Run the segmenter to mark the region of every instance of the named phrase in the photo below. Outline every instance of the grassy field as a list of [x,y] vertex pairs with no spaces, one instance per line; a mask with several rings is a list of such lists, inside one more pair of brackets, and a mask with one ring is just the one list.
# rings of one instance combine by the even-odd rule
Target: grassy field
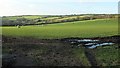
[[118,46],[120,45],[116,44],[115,45],[103,47],[100,47],[95,50],[94,51],[96,58],[100,65],[105,66],[112,66],[119,65],[119,63],[120,63],[118,59],[119,59],[119,51],[120,53]]
[[33,15],[29,16],[30,15],[26,16],[28,15],[24,16],[11,16],[3,18],[4,19],[15,20],[21,18],[32,19],[41,18],[41,16],[37,15],[31,16]]
[[60,38],[75,37],[85,37],[83,38],[90,37],[101,37],[108,36],[117,35],[118,33],[118,23],[117,19],[98,19],[96,20],[80,21],[73,22],[67,23],[51,24],[42,25],[28,26],[21,26],[21,28],[17,28],[16,26],[12,27],[7,27],[9,26],[5,27],[6,26],[2,27],[2,34],[6,36],[22,37],[30,37],[44,39],[53,39]]
[[[15,65],[20,64],[19,62],[20,60],[22,64],[21,65],[29,64],[29,65],[33,64],[38,65],[78,65],[89,66],[93,65],[90,61],[91,57],[93,60],[97,60],[93,62],[98,64],[96,65],[103,66],[112,66],[119,65],[120,62],[118,60],[118,45],[116,44],[109,46],[102,47],[98,47],[95,49],[88,49],[82,46],[80,48],[74,47],[70,47],[72,46],[68,43],[64,43],[56,40],[40,40],[43,39],[57,39],[75,37],[85,38],[98,37],[102,37],[118,35],[118,20],[116,19],[95,19],[97,20],[92,20],[80,21],[63,23],[51,24],[40,25],[28,26],[21,26],[21,28],[17,28],[17,26],[6,26],[0,27],[1,30],[2,28],[2,35],[7,36],[5,37],[9,36],[7,41],[3,38],[5,42],[3,44],[3,53],[6,54],[12,55],[17,54],[17,59]],[[30,37],[28,38],[18,38],[14,39],[11,37]],[[35,39],[33,41],[33,38],[39,38],[39,40]],[[19,55],[21,56],[23,57],[19,57]],[[29,43],[31,42],[32,44]],[[26,63],[29,62],[31,63]],[[29,39],[30,38],[32,39]],[[34,44],[35,43],[37,44]]]

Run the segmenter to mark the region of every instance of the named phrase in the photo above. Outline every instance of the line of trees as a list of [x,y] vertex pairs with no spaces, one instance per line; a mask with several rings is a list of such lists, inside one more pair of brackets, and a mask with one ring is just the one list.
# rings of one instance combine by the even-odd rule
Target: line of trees
[[34,24],[37,23],[33,20],[31,20],[24,18],[19,18],[15,20],[4,19],[3,17],[2,21],[2,25],[5,26],[14,26],[21,25],[25,26],[24,25]]
[[79,21],[88,20],[100,19],[111,18],[116,18],[119,16],[117,15],[116,15],[112,14],[114,15],[110,14],[93,14],[89,15],[66,15],[56,16],[57,17],[59,18],[47,19],[44,18],[55,17],[55,16],[45,16],[42,18],[31,19],[23,18],[19,17],[21,18],[17,17],[18,18],[14,20],[10,19],[8,18],[10,17],[3,17],[2,20],[2,25],[5,26],[14,26],[21,25],[19,26],[24,25],[22,26],[29,25],[33,25],[48,24],[56,23],[69,22]]
[[55,23],[68,22],[81,21],[86,20],[90,20],[99,19],[112,18],[116,18],[116,15],[87,15],[83,17],[77,16],[76,16],[72,18],[71,17],[73,16],[62,16],[61,18],[61,16],[58,18],[53,19],[43,20],[37,21],[40,22],[42,21],[42,23],[50,24],[51,23]]

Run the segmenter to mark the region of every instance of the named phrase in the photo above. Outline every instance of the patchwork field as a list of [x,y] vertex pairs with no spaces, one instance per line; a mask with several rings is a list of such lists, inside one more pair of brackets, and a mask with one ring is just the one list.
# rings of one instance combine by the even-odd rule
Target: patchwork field
[[96,19],[96,20],[80,21],[66,23],[50,24],[41,25],[27,26],[22,26],[19,28],[16,27],[18,26],[6,26],[2,27],[2,35],[8,36],[19,37],[30,37],[44,39],[56,39],[60,38],[75,37],[80,37],[84,38],[89,37],[100,37],[109,36],[118,35],[118,23],[117,19]]
[[[120,36],[118,34],[118,19],[114,18],[107,18],[103,19],[99,19],[89,20],[70,22],[50,23],[38,25],[17,26],[4,26],[0,27],[1,30],[2,28],[2,46],[3,62],[3,66],[115,66],[119,65],[120,61],[119,63],[118,58],[119,60],[118,53],[119,48],[118,43],[119,45],[118,41]],[[92,49],[86,47],[85,44],[92,44],[87,46],[97,46],[96,48],[92,48]],[[39,18],[38,16],[30,17],[29,16],[25,18],[28,18],[30,19]],[[56,18],[57,20],[57,17],[49,17],[44,19],[49,19]],[[108,44],[110,43],[114,43],[110,45],[108,45]],[[99,45],[102,44],[106,44],[102,46]],[[14,17],[10,18],[13,19],[14,19]],[[94,40],[98,40],[99,41],[94,41]],[[17,21],[13,22],[16,23],[16,22]],[[12,24],[12,22],[9,23]],[[91,41],[92,39],[92,43]]]

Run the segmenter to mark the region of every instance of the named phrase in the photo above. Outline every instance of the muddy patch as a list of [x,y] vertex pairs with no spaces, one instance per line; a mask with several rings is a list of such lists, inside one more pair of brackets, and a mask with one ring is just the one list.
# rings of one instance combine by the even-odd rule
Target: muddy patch
[[[40,42],[36,44],[26,43],[27,44],[23,43],[24,44],[17,42],[19,43],[15,42],[17,43],[3,43],[3,66],[11,66],[9,65],[14,66],[83,66],[81,61],[77,58],[75,58],[73,54],[72,49],[67,43],[63,43],[59,41],[55,42],[49,42],[51,41],[44,43],[42,42],[44,41],[38,41]],[[39,43],[43,43],[44,44],[39,44]]]
[[119,40],[120,37],[118,36],[111,36],[111,37],[97,38],[68,38],[62,39],[62,41],[70,43],[73,47],[74,46],[80,47],[81,45],[88,48],[92,49],[102,46],[106,46],[115,44],[119,44],[119,42],[118,42],[120,39]]
[[95,66],[98,65],[97,61],[94,54],[91,49],[102,46],[106,46],[116,44],[118,44],[119,36],[106,37],[102,38],[73,38],[55,39],[50,39],[52,40],[46,39],[42,39],[24,38],[19,38],[7,37],[3,36],[3,41],[2,39],[3,45],[2,47],[3,51],[2,50],[3,54],[2,57],[3,61],[3,66],[84,66],[81,60],[81,59],[75,57],[73,51],[73,49],[82,47],[84,48],[84,52],[86,57],[90,63],[91,66]]

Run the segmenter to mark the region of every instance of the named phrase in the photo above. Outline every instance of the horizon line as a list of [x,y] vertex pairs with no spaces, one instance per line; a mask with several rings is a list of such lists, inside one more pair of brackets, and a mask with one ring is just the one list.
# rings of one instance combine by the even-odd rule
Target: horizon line
[[54,16],[65,15],[78,15],[87,14],[85,15],[90,14],[102,14],[100,15],[105,14],[120,14],[118,13],[83,13],[81,14],[26,14],[14,15],[6,15],[0,16],[0,17],[9,16],[43,16],[41,15],[45,16],[44,15],[50,16]]

